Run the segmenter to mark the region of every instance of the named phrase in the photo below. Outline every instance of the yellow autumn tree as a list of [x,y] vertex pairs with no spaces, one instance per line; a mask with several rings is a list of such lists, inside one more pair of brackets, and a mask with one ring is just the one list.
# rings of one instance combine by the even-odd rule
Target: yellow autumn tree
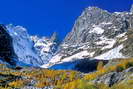
[[103,61],[100,61],[97,66],[97,70],[99,70],[103,69],[104,64]]

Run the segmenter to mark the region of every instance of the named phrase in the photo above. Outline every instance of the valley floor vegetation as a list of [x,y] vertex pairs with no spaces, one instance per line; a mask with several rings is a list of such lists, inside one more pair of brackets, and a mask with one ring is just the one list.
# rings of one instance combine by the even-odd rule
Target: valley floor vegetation
[[52,70],[37,68],[24,68],[21,70],[15,70],[8,68],[3,64],[0,64],[0,89],[27,89],[24,87],[31,86],[39,89],[43,88],[42,89],[46,87],[52,87],[55,89],[133,89],[133,77],[132,77],[127,81],[124,83],[120,83],[122,82],[117,83],[112,86],[104,85],[106,84],[97,83],[93,83],[93,79],[94,80],[98,77],[103,76],[103,75],[114,71],[117,72],[121,72],[126,69],[133,66],[133,58],[130,58],[126,59],[117,59],[117,61],[114,60],[116,64],[108,65],[103,65],[102,61],[98,63],[97,70],[94,72],[93,72],[86,74],[81,73],[76,71],[68,70]]

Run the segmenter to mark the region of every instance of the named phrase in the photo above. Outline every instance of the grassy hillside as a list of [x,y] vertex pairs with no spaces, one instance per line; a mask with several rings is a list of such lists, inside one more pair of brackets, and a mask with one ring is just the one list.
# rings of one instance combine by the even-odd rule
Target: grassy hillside
[[[127,74],[131,77],[125,78],[127,79],[116,83],[109,87],[109,86],[104,84],[98,83],[94,83],[93,80],[97,79],[97,78],[102,76],[111,72],[121,72],[133,66],[133,58],[128,58],[130,59],[121,59],[113,60],[109,65],[104,66],[102,62],[99,62],[97,67],[97,71],[88,74],[84,74],[79,72],[74,71],[56,70],[52,70],[36,68],[24,68],[21,70],[16,70],[7,68],[4,64],[0,64],[0,89],[22,89],[25,87],[30,86],[38,88],[42,88],[50,86],[53,87],[54,85],[54,89],[133,89],[133,77],[131,76],[133,73],[129,73]],[[114,60],[115,62],[117,64],[113,64]]]

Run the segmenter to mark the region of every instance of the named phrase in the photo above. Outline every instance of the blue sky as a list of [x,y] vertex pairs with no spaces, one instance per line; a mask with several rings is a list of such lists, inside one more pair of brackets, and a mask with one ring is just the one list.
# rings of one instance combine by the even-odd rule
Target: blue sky
[[72,28],[74,23],[77,18],[86,7],[91,6],[97,6],[103,9],[105,9],[111,12],[120,11],[129,11],[130,8],[132,3],[133,3],[133,0],[1,0],[0,11],[1,11],[0,16],[0,23],[9,24],[11,23],[15,25],[21,25],[27,28],[29,33],[33,35],[38,34],[36,35],[45,36],[50,36],[53,32],[57,32],[59,35],[60,39],[63,39],[67,33],[71,31]]

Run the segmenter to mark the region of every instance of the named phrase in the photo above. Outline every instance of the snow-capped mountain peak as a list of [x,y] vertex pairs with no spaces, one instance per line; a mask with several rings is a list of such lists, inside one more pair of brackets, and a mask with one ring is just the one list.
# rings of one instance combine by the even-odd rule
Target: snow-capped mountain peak
[[[89,7],[87,8],[86,8],[76,21],[72,30],[66,37],[63,42],[60,46],[60,49],[58,53],[50,60],[49,64],[41,66],[46,68],[48,68],[47,67],[65,62],[78,60],[80,59],[84,59],[88,58],[89,59],[96,59],[107,60],[115,58],[120,58],[131,57],[131,54],[129,57],[130,52],[132,53],[133,52],[128,50],[131,50],[127,48],[130,42],[131,38],[129,37],[127,33],[131,33],[132,34],[133,32],[129,31],[130,28],[133,28],[133,14],[129,12],[117,12],[111,13],[105,10],[103,10],[97,7]],[[126,52],[124,51],[128,51],[128,53]],[[132,8],[131,11],[132,13]]]

